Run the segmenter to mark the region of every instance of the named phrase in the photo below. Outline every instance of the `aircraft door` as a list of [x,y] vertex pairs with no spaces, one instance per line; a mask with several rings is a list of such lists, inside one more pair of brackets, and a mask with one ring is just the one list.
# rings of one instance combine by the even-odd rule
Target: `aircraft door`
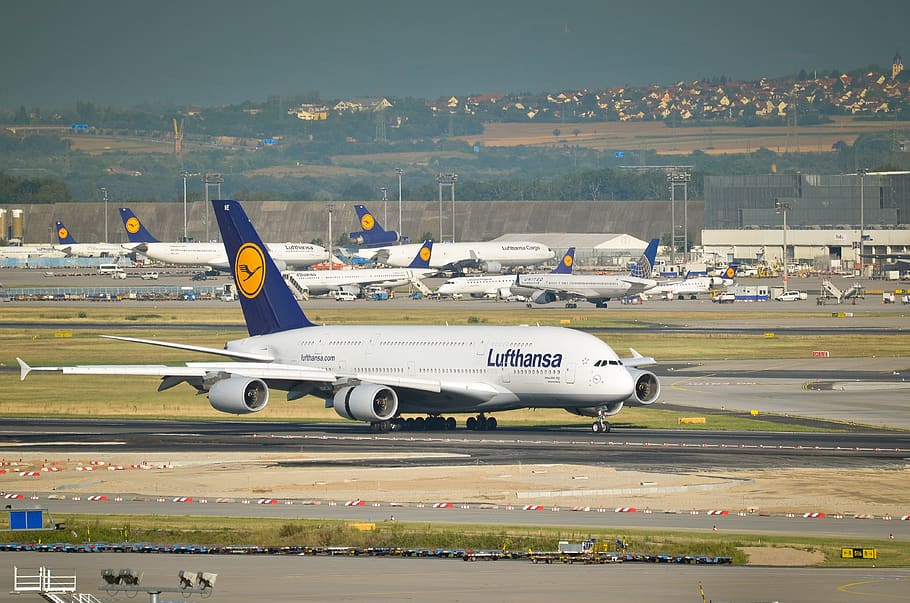
[[567,364],[564,369],[564,379],[565,383],[570,384],[575,383],[576,371],[576,364]]

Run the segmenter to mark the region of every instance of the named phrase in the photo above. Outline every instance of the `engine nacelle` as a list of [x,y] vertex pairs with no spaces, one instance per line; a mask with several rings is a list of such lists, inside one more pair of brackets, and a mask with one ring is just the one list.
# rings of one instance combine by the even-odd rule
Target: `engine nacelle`
[[396,392],[387,386],[367,383],[342,388],[335,395],[333,399],[333,407],[337,414],[348,419],[373,422],[378,421],[386,421],[396,416],[398,409],[398,400]]
[[485,273],[500,273],[502,270],[502,266],[501,262],[491,261],[480,262],[480,269]]
[[553,292],[544,290],[538,290],[530,295],[529,299],[535,303],[540,304],[545,304],[550,303],[556,301],[557,297]]
[[264,409],[268,403],[269,395],[268,387],[262,380],[235,375],[228,378],[217,381],[210,387],[208,396],[211,405],[218,411],[234,414],[248,414],[258,412]]
[[572,414],[589,417],[610,416],[617,414],[625,406],[623,401],[617,401],[597,407],[567,408],[566,410]]
[[660,394],[660,385],[657,376],[651,372],[639,369],[631,368],[627,369],[632,376],[634,381],[634,387],[633,394],[625,401],[645,405],[651,404],[656,401]]

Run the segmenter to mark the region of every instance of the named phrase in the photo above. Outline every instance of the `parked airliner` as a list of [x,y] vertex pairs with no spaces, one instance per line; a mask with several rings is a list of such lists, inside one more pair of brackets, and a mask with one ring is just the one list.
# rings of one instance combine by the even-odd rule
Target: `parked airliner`
[[359,204],[354,206],[362,230],[349,233],[349,237],[353,243],[361,248],[374,248],[408,241],[402,239],[397,231],[388,231],[384,229],[374,215],[363,204]]
[[655,285],[656,281],[650,278],[660,239],[655,238],[651,240],[641,257],[628,275],[572,274],[558,274],[536,275],[540,278],[530,279],[524,275],[518,275],[511,289],[513,293],[528,297],[528,307],[532,307],[533,303],[544,304],[559,300],[566,300],[566,308],[576,308],[578,299],[584,299],[594,304],[599,308],[606,308],[610,299],[627,296],[634,296]]
[[386,288],[393,288],[410,284],[418,285],[417,281],[437,273],[435,269],[428,268],[432,250],[432,241],[426,240],[407,268],[393,268],[293,271],[284,272],[284,276],[292,290],[296,292],[298,297],[307,298],[311,295],[321,295],[336,291],[344,291],[360,296],[364,287],[368,285],[376,285]]
[[[484,297],[495,297],[504,299],[512,295],[511,288],[517,276],[513,275],[479,275],[450,278],[438,287],[437,291],[440,295],[449,296],[458,294],[477,298]],[[566,252],[557,266],[550,274],[571,274],[574,262],[575,247],[570,247]],[[540,275],[527,274],[523,276],[523,281],[533,281],[535,277]]]
[[125,246],[109,243],[78,243],[66,227],[62,221],[55,221],[55,227],[58,244],[54,247],[69,257],[118,257],[130,254],[129,245]]
[[[287,391],[289,401],[311,394],[319,396],[343,418],[368,422],[376,433],[410,427],[455,428],[455,417],[442,418],[448,413],[478,413],[467,420],[467,428],[495,430],[496,420],[485,413],[524,408],[561,408],[579,415],[596,417],[591,430],[599,432],[610,430],[603,418],[618,413],[625,403],[653,403],[660,393],[656,375],[638,367],[656,362],[633,351],[631,359],[621,360],[607,343],[589,333],[561,327],[522,326],[336,325],[318,326],[306,318],[239,202],[215,200],[213,204],[250,337],[228,342],[222,349],[155,340],[108,336],[115,339],[183,350],[192,354],[207,353],[231,360],[187,363],[182,366],[150,365],[31,367],[18,358],[22,380],[32,371],[55,371],[67,374],[114,375],[148,375],[161,377],[160,391],[186,382],[199,393],[206,393],[215,410],[243,415],[263,411],[270,399],[270,389]],[[422,415],[417,419],[404,419],[403,414]]]
[[[227,271],[230,267],[223,243],[215,242],[177,242],[173,243],[161,242],[150,233],[129,208],[120,208],[120,212],[130,243],[136,243],[132,249],[151,259],[167,264],[181,265],[204,266]],[[268,243],[267,247],[276,264],[284,268],[304,268],[328,260],[328,253],[326,249],[318,245],[303,243]]]
[[674,298],[683,299],[687,298],[694,299],[700,294],[709,294],[713,290],[733,284],[735,276],[735,266],[731,265],[725,269],[722,276],[701,276],[670,281],[658,282],[655,286],[643,291],[643,295],[649,296],[656,295],[670,299]]

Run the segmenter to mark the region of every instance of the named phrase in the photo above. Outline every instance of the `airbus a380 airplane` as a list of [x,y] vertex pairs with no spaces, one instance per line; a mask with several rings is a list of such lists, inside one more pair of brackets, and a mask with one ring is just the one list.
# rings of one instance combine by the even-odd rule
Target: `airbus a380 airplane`
[[[436,289],[439,294],[448,296],[456,294],[467,295],[473,297],[481,297],[489,295],[494,295],[499,298],[507,298],[512,294],[511,288],[515,283],[516,275],[477,275],[475,276],[455,277],[447,280]],[[550,274],[571,274],[574,262],[575,247],[570,247],[566,252],[560,262]],[[522,277],[523,282],[534,281],[536,277],[541,275],[527,274]]]
[[[145,227],[129,208],[120,208],[120,213],[130,242],[135,244],[133,250],[153,260],[167,264],[180,265],[205,266],[226,271],[230,269],[228,258],[223,244],[215,242],[181,242],[169,243],[158,241]],[[326,260],[328,256],[326,249],[318,245],[303,243],[269,243],[267,247],[277,265],[286,268],[304,268]]]
[[55,248],[59,250],[69,257],[119,257],[132,253],[128,246],[122,246],[117,244],[105,243],[78,243],[66,227],[62,221],[55,221],[56,235],[59,243]]
[[[484,413],[522,408],[562,408],[579,415],[597,417],[592,427],[595,433],[610,430],[603,417],[618,413],[626,402],[649,404],[657,399],[660,387],[655,374],[637,367],[655,362],[634,352],[633,358],[621,361],[609,345],[588,333],[560,327],[503,326],[313,325],[301,310],[239,202],[217,200],[212,202],[228,255],[250,338],[229,341],[223,349],[125,337],[111,338],[221,356],[231,361],[193,362],[180,366],[149,365],[30,367],[19,358],[22,380],[32,371],[57,371],[66,374],[117,375],[147,375],[161,377],[160,391],[185,382],[207,396],[215,410],[241,415],[260,411],[268,405],[270,388],[287,391],[289,401],[311,393],[321,397],[343,418],[369,422],[376,433],[419,425],[449,429],[456,427],[454,417],[442,418],[447,413],[478,413],[467,421],[469,429],[494,429],[497,421]],[[429,415],[429,419],[404,420],[403,414]]]
[[391,288],[403,286],[436,273],[437,271],[428,267],[432,251],[432,241],[427,240],[420,248],[407,268],[385,268],[369,269],[290,271],[283,273],[290,286],[306,296],[326,294],[335,291],[346,291],[359,296],[366,285],[376,285]]

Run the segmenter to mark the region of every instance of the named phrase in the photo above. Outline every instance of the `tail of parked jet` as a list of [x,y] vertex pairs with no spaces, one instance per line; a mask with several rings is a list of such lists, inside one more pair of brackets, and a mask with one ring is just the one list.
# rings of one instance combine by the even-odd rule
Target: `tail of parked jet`
[[363,230],[349,233],[349,238],[358,246],[367,248],[387,245],[397,243],[400,237],[398,231],[388,231],[384,230],[375,217],[364,205],[354,205],[360,225]]
[[420,248],[412,261],[408,264],[407,268],[418,269],[429,269],[429,264],[431,256],[433,241],[428,239],[423,244]]
[[127,233],[128,238],[131,243],[152,243],[159,242],[144,226],[130,209],[124,207],[119,209],[122,220]]
[[652,274],[653,268],[655,262],[659,240],[658,238],[653,238],[649,243],[645,250],[630,272],[630,276],[645,279],[650,279]]
[[552,274],[570,274],[573,272],[574,262],[575,247],[569,247],[561,260],[554,270],[551,271]]
[[251,336],[264,335],[314,325],[306,317],[260,238],[240,204],[229,200],[212,200],[214,211],[223,239],[248,331]]
[[68,245],[77,244],[77,242],[69,232],[62,221],[56,221],[55,224],[56,231],[56,235],[58,239],[58,243],[62,245]]

